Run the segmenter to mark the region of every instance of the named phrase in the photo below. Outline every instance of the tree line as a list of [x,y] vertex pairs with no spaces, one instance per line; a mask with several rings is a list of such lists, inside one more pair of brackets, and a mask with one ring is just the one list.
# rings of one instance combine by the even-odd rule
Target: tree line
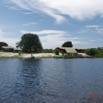
[[[33,53],[31,52],[35,53],[39,53],[41,52],[48,53],[52,53],[55,51],[52,49],[43,49],[42,44],[37,34],[27,33],[22,36],[20,41],[16,43],[16,47],[21,49],[21,52],[28,53]],[[8,46],[8,44],[4,42],[0,42],[0,49],[1,51],[3,46]]]
[[[27,33],[22,36],[20,41],[16,43],[16,47],[19,48],[21,48],[22,52],[29,53],[33,53],[31,52],[35,53],[39,53],[41,52],[48,53],[54,53],[54,51],[56,55],[57,54],[59,53],[58,48],[58,46],[55,50],[51,49],[43,49],[41,42],[37,34]],[[103,47],[97,47],[99,48],[94,48],[84,49],[84,53],[85,53],[91,56],[92,57],[103,57]],[[73,47],[73,45],[71,41],[66,41],[68,42],[64,42],[62,45],[62,47]],[[2,50],[2,46],[8,46],[8,44],[4,42],[0,42],[0,50]]]
[[[19,48],[21,48],[22,52],[29,53],[33,53],[31,52],[35,53],[39,53],[41,52],[48,53],[53,53],[56,51],[52,49],[43,49],[41,42],[37,34],[27,33],[22,36],[20,41],[16,43],[16,47]],[[61,46],[66,47],[72,47],[72,45],[73,47],[72,42],[68,41],[69,42],[66,42]],[[4,42],[0,42],[0,51],[2,48],[2,46],[8,46],[8,44]]]
[[85,49],[85,53],[91,56],[92,57],[103,58],[103,47],[99,47],[97,48],[93,48]]

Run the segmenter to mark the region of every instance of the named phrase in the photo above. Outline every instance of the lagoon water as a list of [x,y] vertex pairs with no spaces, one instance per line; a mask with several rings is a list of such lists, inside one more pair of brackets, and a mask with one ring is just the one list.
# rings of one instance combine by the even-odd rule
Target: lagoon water
[[[0,59],[0,103],[103,103],[102,95],[103,93],[103,59],[59,59],[48,58],[44,59]],[[101,98],[101,99],[98,98],[102,97]],[[91,97],[93,98],[88,98]]]

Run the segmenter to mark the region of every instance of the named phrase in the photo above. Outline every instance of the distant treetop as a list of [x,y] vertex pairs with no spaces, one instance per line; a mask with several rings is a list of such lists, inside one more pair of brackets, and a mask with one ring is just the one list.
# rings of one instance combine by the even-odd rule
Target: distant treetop
[[62,46],[63,47],[73,47],[72,42],[70,41],[66,41],[68,42],[64,42]]

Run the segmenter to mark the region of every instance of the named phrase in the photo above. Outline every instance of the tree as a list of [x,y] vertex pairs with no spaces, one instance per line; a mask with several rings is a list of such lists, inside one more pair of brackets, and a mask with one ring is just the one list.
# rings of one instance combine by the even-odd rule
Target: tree
[[94,48],[89,49],[87,50],[87,54],[91,56],[95,56],[98,52],[98,50]]
[[102,50],[99,48],[89,48],[91,49],[87,49],[86,52],[87,54],[93,57],[103,57],[103,50]]
[[43,49],[40,41],[38,35],[29,33],[24,34],[21,38],[21,40],[18,44],[17,42],[17,47],[20,47],[21,48],[23,52],[29,52],[27,53],[36,52],[41,52],[42,50]]
[[61,46],[64,47],[73,47],[72,42],[70,41],[66,41],[68,42],[63,42],[65,43]]
[[60,51],[58,46],[55,50],[55,55],[59,55],[59,51]]
[[0,42],[0,51],[2,47],[3,46],[8,46],[8,44],[4,42]]

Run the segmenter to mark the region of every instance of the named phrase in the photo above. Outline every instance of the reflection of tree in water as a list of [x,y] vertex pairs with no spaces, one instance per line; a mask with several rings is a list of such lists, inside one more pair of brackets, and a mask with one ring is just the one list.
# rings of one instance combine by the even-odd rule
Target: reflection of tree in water
[[22,63],[21,74],[20,76],[23,81],[25,87],[31,86],[35,85],[33,86],[38,85],[39,85],[40,73],[40,60],[38,59],[39,60],[26,59],[28,60],[24,60]]
[[75,102],[78,103],[103,103],[103,95],[99,94],[90,94],[86,96],[81,98],[79,102]]
[[15,84],[14,90],[17,98],[20,103],[22,102],[25,103],[34,103],[34,100],[36,103],[36,101],[38,102],[40,98],[37,93],[41,90],[41,83],[40,85],[41,77],[41,71],[40,73],[41,66],[40,68],[41,63],[40,59],[34,60],[36,59],[31,60],[33,59],[24,59],[26,60],[21,60],[21,67],[17,69],[21,69],[19,71],[19,75],[18,79]]

